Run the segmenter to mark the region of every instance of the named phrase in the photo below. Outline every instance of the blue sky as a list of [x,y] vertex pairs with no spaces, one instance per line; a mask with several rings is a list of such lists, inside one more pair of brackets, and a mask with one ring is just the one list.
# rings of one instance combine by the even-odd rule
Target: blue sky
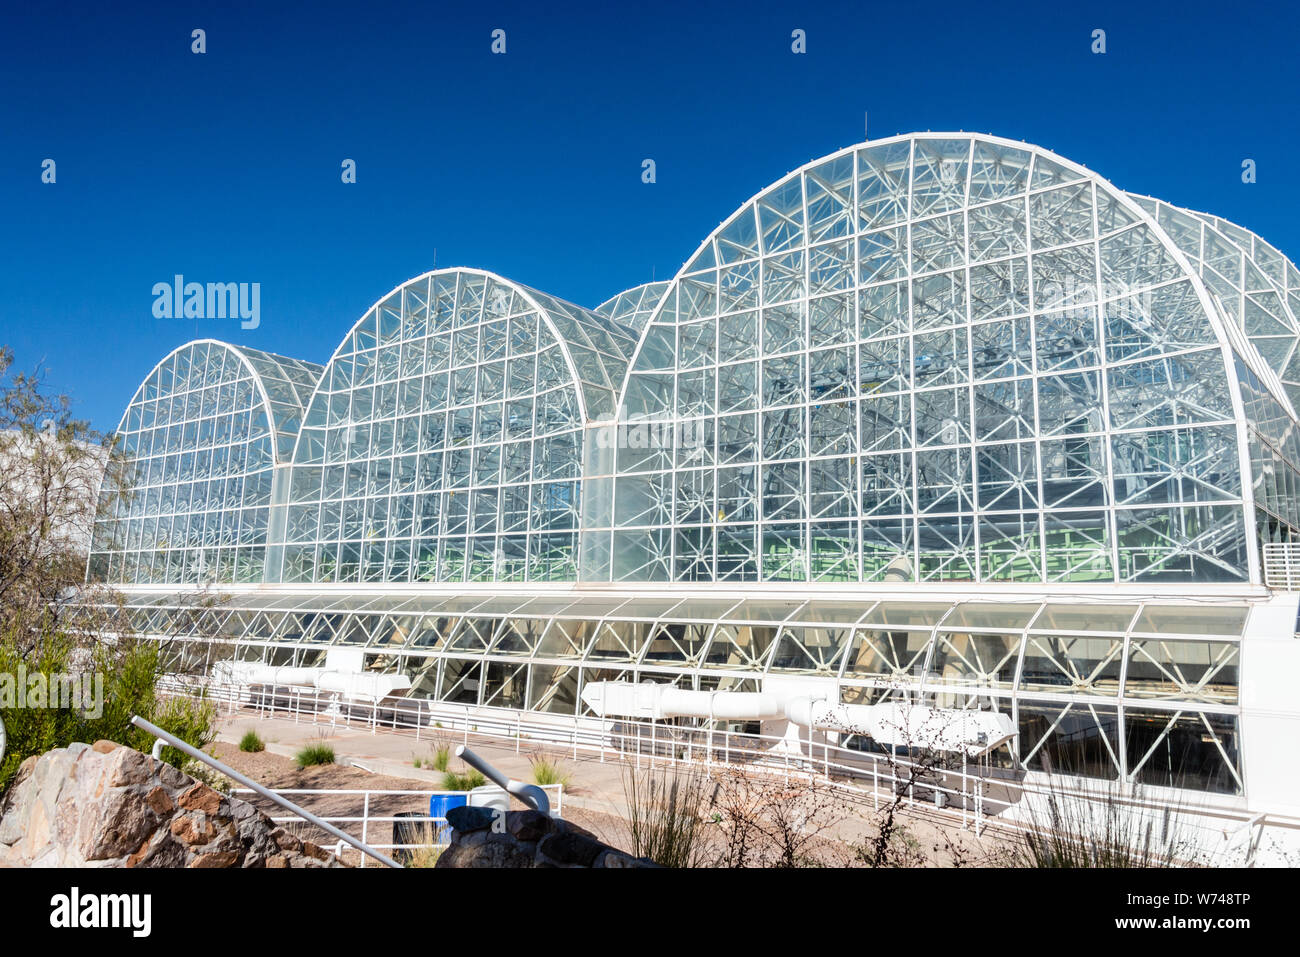
[[[478,266],[590,307],[631,284],[671,276],[715,226],[754,193],[809,160],[862,139],[864,110],[874,137],[918,130],[972,129],[1034,142],[1096,170],[1121,187],[1221,215],[1258,232],[1293,258],[1300,254],[1295,165],[1300,79],[1294,45],[1300,13],[1265,4],[888,3],[397,4],[317,3],[27,4],[5,4],[0,24],[0,336],[26,369],[39,364],[97,428],[112,429],[139,381],[168,350],[197,336],[219,338],[324,363],[354,321],[385,292],[436,264]],[[178,273],[192,280],[261,283],[261,326],[246,332],[233,320],[155,319],[151,287]],[[507,30],[507,55],[490,54],[490,32]],[[1107,54],[1090,53],[1092,29],[1107,30]],[[207,54],[190,53],[190,31],[207,31]],[[808,54],[789,52],[794,28],[807,31]],[[339,182],[344,158],[358,162],[357,184]],[[1258,183],[1241,184],[1244,158],[1257,160]],[[656,160],[658,183],[641,183],[641,161]],[[57,184],[39,181],[45,157],[57,162]]]

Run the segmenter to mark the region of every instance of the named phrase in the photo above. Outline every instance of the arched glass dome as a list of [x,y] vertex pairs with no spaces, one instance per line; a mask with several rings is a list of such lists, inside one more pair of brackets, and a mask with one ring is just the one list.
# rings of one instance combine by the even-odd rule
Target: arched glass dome
[[417,277],[383,298],[354,327],[327,366],[310,406],[294,455],[287,521],[283,578],[289,581],[543,581],[576,579],[585,423],[614,415],[617,389],[634,343],[631,332],[589,311],[481,271],[449,268]]
[[1253,443],[1244,428],[1238,369],[1262,366],[1248,338],[1233,334],[1197,270],[1141,206],[1092,172],[1032,146],[984,136],[925,134],[868,143],[811,163],[765,190],[724,222],[673,280],[642,336],[621,396],[624,422],[672,422],[673,442],[623,443],[618,452],[609,545],[613,578],[694,581],[1087,581],[1231,580],[1251,577],[1254,523],[1241,453]]
[[[1182,209],[1156,199],[1134,196],[1134,200],[1153,216],[1197,270],[1220,311],[1246,335],[1261,361],[1254,370],[1267,378],[1269,373],[1282,379],[1286,396],[1293,406],[1300,395],[1296,350],[1300,340],[1300,329],[1294,309],[1300,305],[1300,290],[1288,285],[1288,278],[1300,279],[1290,261],[1259,240],[1259,259],[1254,252],[1256,237],[1220,219]],[[1248,360],[1254,357],[1248,352],[1243,356]]]
[[669,285],[669,281],[657,281],[643,284],[624,291],[596,307],[595,312],[638,333],[644,328]]
[[321,372],[321,366],[212,340],[184,344],[161,361],[138,388],[118,428],[125,460],[124,480],[129,491],[106,490],[102,498],[113,510],[97,519],[91,550],[89,577],[117,584],[154,583],[258,582],[262,580],[276,466],[288,461],[307,400]]

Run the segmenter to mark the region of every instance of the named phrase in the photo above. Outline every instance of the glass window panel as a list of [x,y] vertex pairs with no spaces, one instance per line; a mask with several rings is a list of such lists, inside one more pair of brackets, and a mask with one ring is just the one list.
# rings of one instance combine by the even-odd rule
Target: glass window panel
[[844,678],[877,678],[893,680],[920,679],[931,638],[931,631],[892,629],[888,631],[858,628],[846,663]]
[[588,659],[614,660],[631,662],[638,659],[649,635],[652,626],[651,622],[636,622],[607,620],[599,625],[595,633],[595,639],[585,654]]
[[766,626],[720,623],[715,629],[702,665],[711,668],[762,670],[766,663],[767,654],[775,638],[777,630],[776,626]]
[[1083,604],[1073,605],[1054,603],[1047,603],[1033,625],[1035,630],[1122,632],[1126,631],[1137,611],[1137,606],[1098,604]]
[[1133,709],[1125,709],[1125,735],[1129,776],[1141,784],[1233,794],[1241,793],[1238,723],[1237,716]]
[[576,667],[555,665],[533,665],[530,669],[528,707],[530,711],[563,714],[573,714],[577,711],[579,671]]
[[1133,639],[1131,646],[1125,689],[1125,697],[1168,699],[1226,704],[1233,704],[1237,701],[1239,680],[1238,673],[1239,645],[1234,642]]
[[1021,690],[1030,690],[1097,695],[1111,697],[1118,696],[1123,654],[1123,637],[1050,636],[1030,634],[1026,642],[1020,685]]
[[1021,635],[949,633],[942,630],[937,637],[934,654],[929,667],[929,675],[932,680],[948,685],[1010,689],[1013,685],[1021,641]]
[[483,706],[521,709],[526,706],[528,669],[527,665],[495,661],[485,662],[483,670],[483,683],[482,702]]
[[1024,628],[1038,609],[1038,603],[1004,604],[973,602],[965,602],[957,604],[952,614],[943,621],[944,630],[963,628],[1004,629],[1012,630]]
[[582,656],[598,625],[595,621],[560,619],[551,622],[541,641],[536,647],[536,656],[540,658],[570,658]]
[[1027,768],[1050,773],[1116,780],[1119,776],[1119,721],[1117,708],[1083,702],[1059,703],[1038,702],[1021,698],[1017,705],[1019,728],[1018,743],[1021,763]]
[[712,626],[708,624],[690,624],[675,622],[661,622],[655,629],[647,646],[642,660],[646,663],[675,663],[690,667],[697,666],[709,639]]
[[785,627],[782,631],[780,639],[772,661],[771,670],[826,675],[838,672],[839,656],[852,634],[852,629],[848,627],[832,628]]
[[1194,605],[1164,605],[1146,604],[1133,629],[1135,633],[1241,636],[1248,612],[1246,608],[1206,605],[1198,603]]

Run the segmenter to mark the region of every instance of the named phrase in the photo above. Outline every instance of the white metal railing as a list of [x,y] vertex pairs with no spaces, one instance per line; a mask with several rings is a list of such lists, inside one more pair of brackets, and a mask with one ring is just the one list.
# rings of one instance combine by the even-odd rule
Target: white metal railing
[[1265,543],[1264,548],[1264,560],[1265,582],[1269,588],[1287,591],[1300,591],[1300,543]]
[[298,820],[302,820],[334,836],[341,844],[346,843],[361,852],[363,859],[367,855],[390,867],[401,867],[394,860],[347,833],[244,775],[137,715],[131,718],[131,723],[191,757],[205,764],[234,781],[243,784],[248,789],[292,812]]
[[[916,810],[951,807],[963,824],[981,834],[994,807],[1009,808],[1015,801],[991,796],[988,777],[964,759],[960,766],[935,769],[922,776],[916,763],[823,742],[805,742],[809,752],[797,755],[779,747],[784,738],[729,730],[671,725],[646,719],[603,719],[573,715],[549,715],[421,699],[395,699],[375,705],[348,701],[338,694],[307,687],[262,687],[211,682],[201,686],[211,700],[230,711],[248,710],[267,718],[279,715],[301,722],[402,734],[421,740],[469,743],[471,736],[512,741],[517,754],[528,745],[564,750],[576,761],[580,754],[629,762],[638,769],[680,765],[705,767],[728,766],[789,780],[818,778],[878,810],[882,794],[893,792]],[[195,694],[201,687],[191,682],[164,678],[159,686],[174,693]]]
[[[1141,811],[1168,811],[1169,800],[1081,782],[1078,786],[1056,779],[1045,785],[976,762],[926,770],[903,756],[872,753],[824,741],[802,740],[798,754],[791,751],[788,739],[708,727],[691,727],[643,719],[602,719],[590,716],[551,714],[420,699],[391,699],[376,703],[349,702],[337,693],[307,687],[253,686],[167,678],[161,687],[183,694],[205,693],[218,705],[301,722],[406,735],[421,740],[469,743],[470,736],[513,742],[517,754],[527,745],[565,751],[576,760],[581,754],[603,762],[608,758],[641,766],[726,766],[787,780],[819,778],[860,803],[879,809],[883,795],[893,795],[915,813],[974,830],[977,837],[990,825],[1013,833],[1026,827],[1006,817],[1005,812],[1029,799],[1072,799],[1113,802]],[[1225,806],[1208,802],[1178,809],[1197,831],[1222,842],[1226,829],[1240,828],[1252,815],[1238,806]],[[1269,825],[1300,829],[1300,820],[1269,815]]]
[[[386,852],[419,850],[429,846],[445,846],[449,841],[446,817],[404,812],[393,814],[374,813],[376,804],[391,803],[382,799],[418,799],[427,809],[433,796],[463,795],[467,792],[432,789],[421,790],[363,789],[298,789],[275,789],[275,794],[295,796],[300,804],[314,804],[321,799],[344,797],[360,801],[360,814],[342,815],[316,815],[317,820],[330,824],[342,831],[359,830],[354,836],[369,847]],[[432,841],[417,843],[399,843],[371,840],[371,825],[392,825],[399,821],[416,826],[428,826]],[[541,786],[551,800],[551,814],[562,818],[563,800],[563,785],[556,784]],[[296,816],[270,816],[275,824],[299,824],[306,819]],[[245,796],[260,793],[248,788],[234,788],[231,794]],[[345,844],[340,840],[334,848],[336,856],[343,858]],[[359,866],[366,867],[366,858],[362,853]]]

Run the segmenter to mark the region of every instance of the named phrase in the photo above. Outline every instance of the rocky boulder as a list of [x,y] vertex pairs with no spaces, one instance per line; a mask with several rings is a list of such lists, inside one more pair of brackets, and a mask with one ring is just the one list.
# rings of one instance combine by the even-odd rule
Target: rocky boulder
[[440,856],[435,866],[441,868],[636,868],[659,866],[645,858],[635,858],[598,840],[588,831],[565,821],[547,816],[535,810],[501,812],[481,807],[458,807],[447,811],[447,820],[452,830],[450,845]]
[[298,839],[247,802],[221,794],[172,767],[138,751],[104,740],[92,746],[78,743],[25,760],[0,806],[0,866],[137,867],[259,867],[300,868],[342,866],[333,856],[316,845]]

